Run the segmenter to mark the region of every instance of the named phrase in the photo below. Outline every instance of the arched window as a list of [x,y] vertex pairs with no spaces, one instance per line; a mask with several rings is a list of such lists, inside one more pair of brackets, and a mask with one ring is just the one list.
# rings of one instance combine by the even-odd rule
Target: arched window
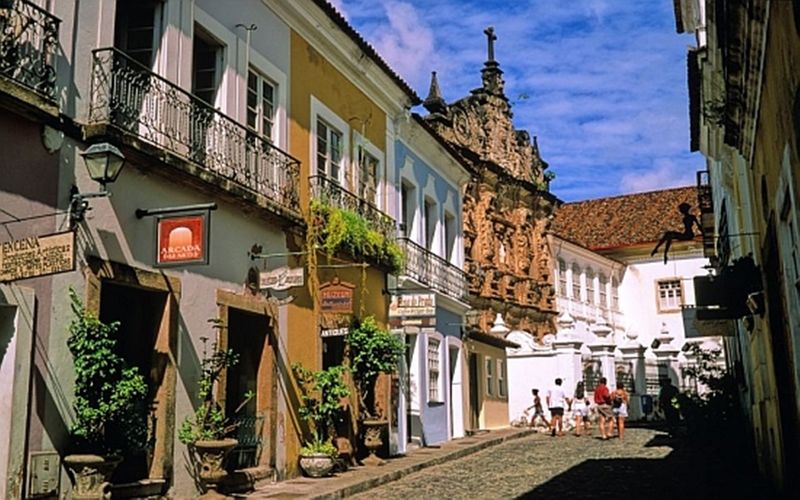
[[611,306],[612,310],[617,311],[619,310],[619,284],[618,280],[615,276],[613,279],[612,277],[611,294]]
[[562,296],[567,296],[567,267],[565,262],[563,259],[559,259],[557,272],[558,276],[558,289],[557,293]]
[[594,272],[591,268],[587,268],[585,273],[586,285],[586,301],[590,304],[596,304],[595,295],[594,276]]

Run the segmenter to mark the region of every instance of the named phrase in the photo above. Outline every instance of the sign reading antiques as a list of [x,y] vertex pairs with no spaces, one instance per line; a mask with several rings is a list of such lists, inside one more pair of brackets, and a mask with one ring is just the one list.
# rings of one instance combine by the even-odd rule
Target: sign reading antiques
[[434,293],[427,294],[414,294],[392,295],[389,311],[389,318],[414,317],[431,317],[436,315],[436,298]]
[[41,236],[34,236],[0,243],[0,282],[5,282],[71,271],[75,270],[75,232],[67,232]]
[[260,284],[259,286],[261,290],[268,289],[280,291],[295,287],[303,286],[304,282],[304,268],[291,268],[284,266],[273,270],[260,273]]
[[349,327],[341,327],[339,328],[325,329],[321,329],[320,336],[323,338],[345,336],[349,334]]
[[322,313],[328,313],[351,314],[353,311],[353,291],[355,285],[345,282],[340,282],[338,278],[335,278],[330,282],[325,283],[320,286],[320,301]]
[[159,267],[192,264],[208,264],[209,258],[208,252],[209,242],[209,216],[207,212],[175,216],[161,216],[156,219],[156,232],[157,252],[155,265]]

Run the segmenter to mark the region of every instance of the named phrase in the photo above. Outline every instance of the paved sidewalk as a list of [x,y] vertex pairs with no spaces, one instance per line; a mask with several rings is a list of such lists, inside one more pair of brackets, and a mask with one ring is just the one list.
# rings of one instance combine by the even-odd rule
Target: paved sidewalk
[[412,450],[405,456],[389,459],[385,465],[377,467],[360,466],[326,478],[315,479],[302,477],[260,486],[255,492],[248,494],[245,498],[295,499],[299,498],[322,499],[333,499],[344,498],[401,478],[423,469],[461,458],[486,448],[511,440],[531,435],[536,431],[530,429],[508,428],[499,430],[489,431],[445,443],[438,447],[429,447]]

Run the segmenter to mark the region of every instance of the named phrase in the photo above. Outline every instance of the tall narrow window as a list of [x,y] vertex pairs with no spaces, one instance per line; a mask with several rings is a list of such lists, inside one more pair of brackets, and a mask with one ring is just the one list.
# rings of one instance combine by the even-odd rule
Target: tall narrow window
[[593,270],[587,267],[585,276],[586,282],[586,302],[593,305],[596,303],[595,297],[594,274]]
[[215,102],[219,84],[219,71],[221,63],[222,46],[219,44],[199,26],[195,25],[195,33],[193,47],[193,54],[192,93],[200,99],[213,106]]
[[581,276],[581,271],[578,265],[574,264],[572,267],[571,286],[572,298],[577,301],[581,300],[581,282],[580,284]]
[[506,383],[506,373],[505,360],[499,359],[497,362],[497,368],[498,390],[498,396],[502,398],[502,397],[506,397],[507,392]]
[[426,249],[433,252],[436,247],[435,240],[437,217],[436,203],[432,200],[426,198],[424,203],[425,215],[425,234],[426,238],[425,245]]
[[440,341],[436,339],[428,339],[428,381],[429,401],[441,402],[440,395]]
[[599,284],[599,306],[603,308],[608,308],[607,295],[607,291],[608,281],[606,276],[601,273],[598,278]]
[[267,79],[259,73],[251,69],[248,74],[246,123],[248,128],[262,138],[272,142],[274,123],[276,90],[274,85]]
[[317,165],[318,173],[337,183],[341,182],[340,176],[342,159],[342,150],[343,138],[342,133],[319,118],[317,121]]
[[660,312],[673,311],[680,309],[682,302],[682,291],[681,282],[678,278],[673,280],[663,280],[657,282],[658,292],[658,308]]
[[618,279],[614,276],[611,283],[611,308],[615,311],[619,311],[620,304],[619,303],[619,283]]
[[379,160],[372,155],[363,147],[358,147],[358,188],[357,193],[360,198],[374,205],[378,205],[377,194],[378,190]]
[[486,394],[492,396],[494,393],[494,360],[488,356],[485,358]]
[[566,297],[568,292],[567,291],[567,267],[565,261],[559,258],[558,263],[558,279],[559,289],[558,293],[562,296]]
[[456,261],[456,255],[454,254],[456,237],[456,217],[448,212],[445,212],[444,221],[444,228],[445,252],[443,256],[447,261],[452,263]]
[[119,49],[133,59],[148,68],[153,68],[155,48],[157,44],[157,34],[158,17],[160,13],[160,2],[149,0],[135,2],[117,2],[115,25],[115,47]]
[[411,238],[414,213],[416,209],[415,196],[415,190],[414,186],[404,180],[401,183],[401,212],[403,228],[405,236]]

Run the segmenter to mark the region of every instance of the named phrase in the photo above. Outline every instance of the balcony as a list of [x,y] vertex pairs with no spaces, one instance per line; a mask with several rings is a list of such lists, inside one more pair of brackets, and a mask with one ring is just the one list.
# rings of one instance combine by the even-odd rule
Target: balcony
[[571,316],[577,320],[583,320],[591,323],[596,322],[598,318],[602,317],[607,321],[609,325],[620,327],[624,324],[624,316],[622,312],[618,310],[614,310],[607,307],[586,302],[562,295],[557,295],[557,309],[560,314],[564,312],[569,312]]
[[149,70],[117,49],[106,48],[93,51],[93,68],[89,124],[110,128],[156,147],[159,157],[164,150],[194,167],[185,169],[197,177],[247,198],[253,198],[256,202],[282,214],[299,219],[299,161],[203,101]]
[[56,50],[58,43],[58,32],[59,20],[51,14],[26,0],[1,0],[0,5],[0,74],[29,89],[51,101],[55,99],[55,85],[56,77],[55,64]]
[[312,214],[315,221],[312,226],[320,228],[319,239],[324,249],[330,254],[344,251],[354,258],[366,258],[396,274],[401,271],[404,265],[404,256],[396,241],[396,225],[394,219],[366,200],[347,190],[337,182],[325,176],[318,175],[309,177]]
[[700,211],[700,223],[703,229],[703,243],[704,257],[711,258],[716,258],[715,233],[715,218],[712,191],[710,183],[710,176],[709,171],[697,171],[698,204]]
[[464,271],[407,238],[401,238],[399,241],[406,254],[406,264],[403,274],[412,278],[431,289],[442,293],[458,300],[464,300],[467,295],[467,283]]

